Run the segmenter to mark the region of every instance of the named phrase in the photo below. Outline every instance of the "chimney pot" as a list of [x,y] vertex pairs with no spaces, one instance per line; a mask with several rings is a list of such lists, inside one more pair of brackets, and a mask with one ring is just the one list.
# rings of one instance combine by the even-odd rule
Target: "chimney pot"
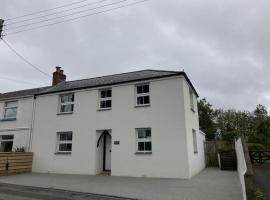
[[57,84],[66,80],[66,74],[65,76],[64,71],[63,69],[62,71],[60,66],[57,66],[56,69],[57,70],[53,73],[52,86],[57,85]]

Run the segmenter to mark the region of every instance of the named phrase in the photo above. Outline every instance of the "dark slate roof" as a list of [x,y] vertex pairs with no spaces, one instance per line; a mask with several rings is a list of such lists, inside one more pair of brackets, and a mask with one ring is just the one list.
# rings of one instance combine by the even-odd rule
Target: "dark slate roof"
[[152,70],[141,70],[143,71],[138,71],[118,74],[99,77],[79,80],[73,81],[62,82],[55,86],[42,91],[36,95],[60,92],[65,91],[69,91],[77,89],[82,89],[98,87],[107,86],[124,83],[154,79],[173,76],[182,75],[184,76],[191,86],[198,97],[198,94],[185,73],[186,72],[180,71],[172,71]]
[[181,75],[185,77],[185,78],[192,88],[197,96],[198,95],[195,89],[184,71],[173,71],[151,70],[141,70],[143,71],[138,71],[118,74],[99,77],[79,80],[73,81],[66,81],[53,86],[44,87],[31,89],[23,90],[0,94],[0,100],[7,99],[36,95],[39,95],[59,92],[76,90],[77,89],[82,89],[98,87],[107,86],[118,84],[131,82],[138,81],[144,81],[166,77],[177,76]]
[[17,98],[20,97],[33,96],[33,95],[38,93],[51,87],[50,85],[49,87],[45,87],[29,89],[24,90],[16,91],[5,93],[1,93],[0,96],[0,100],[7,99]]

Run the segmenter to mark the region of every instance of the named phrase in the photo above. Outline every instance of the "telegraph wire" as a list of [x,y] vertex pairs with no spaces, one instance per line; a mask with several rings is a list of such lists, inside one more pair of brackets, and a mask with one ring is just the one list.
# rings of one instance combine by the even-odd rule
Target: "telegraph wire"
[[30,66],[44,75],[51,78],[52,76],[45,72],[41,70],[41,69],[30,62],[24,57],[15,50],[6,40],[2,39],[1,39],[8,48],[13,52],[22,60]]
[[5,24],[5,26],[9,26],[20,23],[30,21],[39,19],[54,15],[64,13],[62,12],[67,12],[69,11],[78,9],[84,7],[92,5],[97,4],[108,1],[111,1],[109,0],[100,0],[102,1],[97,1],[90,3],[79,6],[72,8],[67,9],[58,11],[48,14],[36,17],[31,18],[18,21]]
[[63,15],[58,17],[55,17],[44,20],[39,21],[31,23],[25,24],[19,26],[8,28],[3,29],[6,31],[10,30],[19,29],[23,27],[30,26],[37,24],[44,23],[44,22],[48,22],[59,19],[75,15],[86,12],[99,9],[102,8],[114,5],[120,4],[124,2],[128,1],[130,0],[122,0],[120,1],[115,2],[108,4],[107,4],[100,6],[89,9],[87,9],[75,12],[68,14]]
[[26,29],[21,30],[7,33],[4,35],[10,35],[17,34],[19,33],[33,30],[54,25],[67,22],[76,20],[81,18],[88,17],[95,15],[96,15],[108,12],[115,10],[121,9],[122,8],[131,6],[149,1],[150,0],[141,0],[143,1],[139,1],[132,3],[127,4],[120,6],[105,10],[97,12],[92,13],[90,14],[84,15],[77,17],[65,20],[64,20],[57,22],[44,25],[38,26],[32,28]]
[[35,83],[21,80],[7,78],[5,77],[1,77],[0,75],[0,80],[5,80],[13,82],[22,83],[32,85],[36,85],[39,83]]
[[66,7],[73,5],[82,3],[90,0],[82,0],[80,1],[79,1],[71,3],[56,7],[49,9],[47,9],[31,13],[15,17],[6,19],[6,21],[17,20],[15,19],[23,18],[25,17],[34,15],[42,13],[47,12],[61,8]]

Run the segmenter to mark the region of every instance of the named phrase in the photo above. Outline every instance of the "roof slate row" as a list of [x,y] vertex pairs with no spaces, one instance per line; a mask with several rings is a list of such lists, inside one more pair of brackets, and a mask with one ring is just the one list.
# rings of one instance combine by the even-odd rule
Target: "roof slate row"
[[108,86],[112,85],[125,83],[137,81],[141,81],[168,77],[183,75],[187,81],[194,91],[197,96],[198,95],[195,89],[186,74],[182,71],[173,71],[151,70],[141,70],[143,71],[138,71],[118,74],[99,77],[79,80],[73,81],[65,81],[53,86],[44,87],[24,90],[17,91],[5,93],[0,94],[0,100],[7,99],[36,95],[36,96],[44,94],[54,93],[74,90],[90,88]]

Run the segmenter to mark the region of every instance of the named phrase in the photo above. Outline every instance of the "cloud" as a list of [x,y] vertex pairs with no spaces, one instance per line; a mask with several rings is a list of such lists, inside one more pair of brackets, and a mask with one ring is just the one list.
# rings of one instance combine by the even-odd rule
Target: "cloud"
[[[172,70],[185,70],[197,89],[201,97],[206,97],[215,107],[243,109],[252,109],[260,103],[270,107],[269,97],[270,93],[270,58],[269,54],[270,44],[270,28],[268,24],[270,2],[266,0],[256,2],[249,0],[222,0],[218,1],[210,0],[203,1],[199,0],[152,0],[143,4],[71,22],[6,37],[20,53],[49,73],[54,70],[54,66],[59,65],[64,68],[69,80],[84,78],[149,68]],[[38,83],[37,85],[50,84],[51,80],[38,73],[16,58],[4,45],[0,43],[0,51],[1,55],[0,64],[1,76],[10,77],[20,80]],[[64,3],[60,0],[43,1],[39,0],[17,1],[3,0],[0,10],[4,17],[10,17],[57,6]],[[6,91],[30,87],[25,83],[19,84],[11,81],[7,82],[0,79],[1,91]],[[70,0],[65,3],[74,2]]]

